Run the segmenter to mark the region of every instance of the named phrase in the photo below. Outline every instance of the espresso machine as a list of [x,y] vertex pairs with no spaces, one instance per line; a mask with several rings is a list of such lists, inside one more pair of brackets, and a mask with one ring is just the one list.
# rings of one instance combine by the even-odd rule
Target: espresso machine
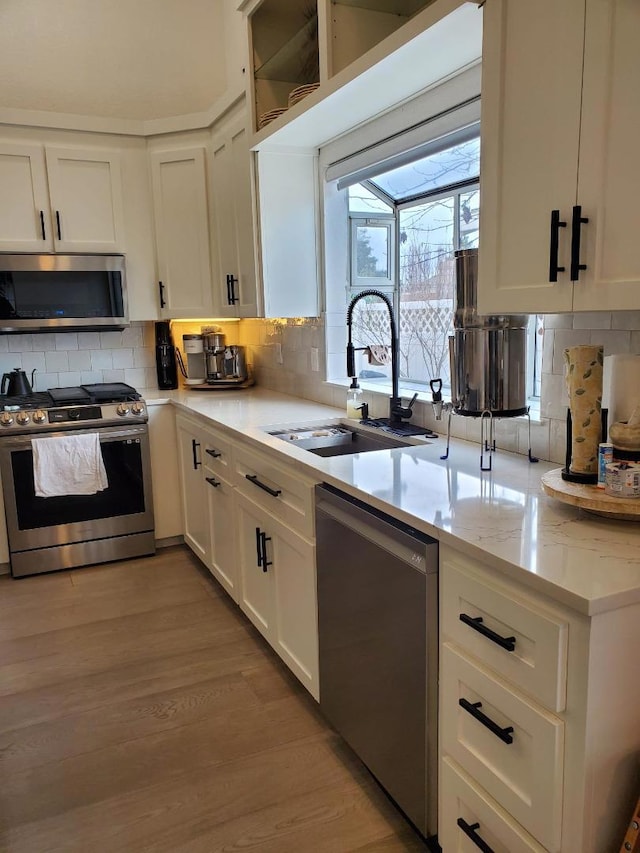
[[203,329],[203,343],[206,365],[206,384],[213,386],[225,386],[242,385],[248,381],[248,374],[244,347],[236,345],[227,345],[225,335],[220,331]]

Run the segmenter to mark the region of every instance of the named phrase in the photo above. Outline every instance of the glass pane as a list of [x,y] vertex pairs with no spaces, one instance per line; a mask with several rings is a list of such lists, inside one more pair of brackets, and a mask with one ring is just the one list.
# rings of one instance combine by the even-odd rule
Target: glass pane
[[436,191],[441,188],[463,181],[477,179],[479,174],[480,140],[476,138],[436,153],[410,164],[402,166],[377,176],[370,181],[397,201]]
[[367,188],[361,184],[357,184],[348,188],[349,210],[350,213],[370,214],[372,212],[377,214],[381,213],[392,214],[393,210],[390,206],[381,200]]
[[94,495],[40,498],[35,495],[33,471],[33,455],[31,450],[15,450],[11,457],[19,530],[25,530],[122,516],[145,512],[143,479],[140,444],[126,440],[101,442],[101,448],[109,485],[107,489]]
[[0,271],[0,319],[42,319],[65,318],[121,317],[124,313],[123,307],[121,274],[119,272],[33,270],[29,271]]
[[356,225],[356,274],[357,278],[379,277],[387,279],[390,277],[389,266],[389,227],[370,225],[364,226]]
[[471,191],[461,193],[459,197],[460,201],[459,234],[460,249],[478,248],[479,244],[479,216],[480,194],[479,188]]
[[400,212],[400,374],[416,382],[426,384],[432,379],[442,378],[445,387],[450,384],[448,338],[452,330],[455,290],[455,196],[410,207]]

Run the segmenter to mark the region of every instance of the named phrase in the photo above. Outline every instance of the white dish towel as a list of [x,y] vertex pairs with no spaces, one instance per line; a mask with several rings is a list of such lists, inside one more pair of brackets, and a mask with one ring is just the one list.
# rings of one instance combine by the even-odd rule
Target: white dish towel
[[35,494],[40,497],[49,497],[73,495],[92,495],[109,487],[100,445],[99,434],[94,432],[85,434],[32,439],[33,463]]

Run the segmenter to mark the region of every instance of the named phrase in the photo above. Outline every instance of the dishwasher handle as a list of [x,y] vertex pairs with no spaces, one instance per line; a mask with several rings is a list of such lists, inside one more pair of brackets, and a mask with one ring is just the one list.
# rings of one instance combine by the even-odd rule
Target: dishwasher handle
[[[426,555],[426,549],[437,545],[434,539],[433,545],[424,545],[420,540],[416,540],[413,548],[410,536],[400,530],[394,530],[392,524],[381,520],[372,514],[370,521],[362,517],[365,513],[350,507],[346,510],[325,500],[319,499],[316,505],[316,513],[328,516],[338,523],[373,543],[425,575],[428,570]],[[434,568],[438,568],[436,560]]]

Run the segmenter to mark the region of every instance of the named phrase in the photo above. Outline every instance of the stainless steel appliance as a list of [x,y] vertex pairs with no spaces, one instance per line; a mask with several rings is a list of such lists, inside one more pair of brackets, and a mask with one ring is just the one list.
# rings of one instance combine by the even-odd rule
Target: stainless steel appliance
[[[57,389],[3,400],[4,411],[0,412],[0,467],[4,497],[12,575],[18,577],[154,553],[155,549],[153,505],[146,403],[134,389],[123,383],[108,383]],[[35,495],[31,438],[52,438],[64,435],[77,435],[97,431],[109,487],[93,495],[68,495],[43,498]]]
[[225,334],[218,332],[203,333],[204,347],[206,358],[207,384],[214,385],[219,383],[228,384],[241,384],[247,381],[248,374],[244,347],[236,345],[226,345]]
[[46,331],[57,328],[72,329],[121,329],[129,323],[125,262],[124,255],[5,254],[0,254],[0,332]]
[[438,546],[435,540],[326,485],[316,486],[317,574],[319,637],[320,709],[421,833],[428,837],[437,833],[437,707],[438,661]]
[[527,315],[494,315],[482,316],[477,314],[477,285],[478,249],[456,251],[456,308],[454,316],[454,335],[449,338],[451,378],[451,398],[455,413],[463,415],[478,416],[487,411],[498,417],[508,417],[526,414],[528,409],[526,398],[526,341]]
[[[477,311],[477,289],[478,249],[455,251],[456,267],[456,307],[454,315],[454,334],[449,337],[449,347],[451,382],[451,402],[445,403],[442,399],[442,379],[431,379],[432,402],[437,421],[441,419],[443,411],[448,411],[447,445],[443,460],[449,456],[452,414],[480,418],[481,432],[480,466],[482,470],[492,470],[491,454],[496,450],[494,418],[503,417],[529,416],[526,391],[526,344],[528,315],[479,315]],[[538,462],[531,452],[531,427],[529,418],[529,461]],[[488,452],[488,462],[485,462],[484,452]]]

